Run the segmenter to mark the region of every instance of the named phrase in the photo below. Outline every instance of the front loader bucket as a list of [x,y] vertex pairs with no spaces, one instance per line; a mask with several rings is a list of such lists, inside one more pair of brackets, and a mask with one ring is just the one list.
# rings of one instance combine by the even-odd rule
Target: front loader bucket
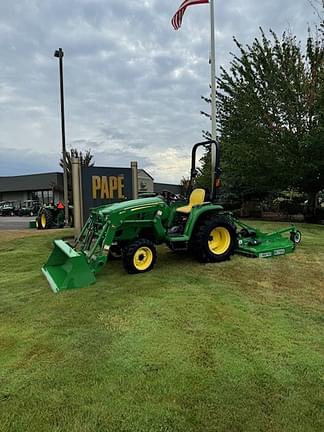
[[96,279],[93,272],[90,267],[85,256],[82,252],[76,252],[75,250],[62,240],[54,240],[54,248],[46,264],[42,267],[42,271],[54,292],[59,292],[65,290],[85,287],[95,282]]

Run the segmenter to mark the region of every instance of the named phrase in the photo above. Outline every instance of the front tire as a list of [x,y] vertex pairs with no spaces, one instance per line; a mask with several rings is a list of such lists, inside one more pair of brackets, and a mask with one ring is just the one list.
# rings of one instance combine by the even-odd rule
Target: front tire
[[123,261],[124,267],[127,272],[131,274],[139,273],[143,273],[152,270],[156,261],[157,254],[156,253],[156,249],[153,242],[147,239],[139,239],[134,242],[124,249],[123,256]]
[[40,216],[37,216],[35,221],[36,229],[40,230],[42,229],[40,221]]
[[197,260],[201,262],[221,262],[229,259],[234,252],[237,241],[236,230],[234,225],[226,216],[216,215],[206,219],[199,223],[197,227],[191,247],[192,250]]

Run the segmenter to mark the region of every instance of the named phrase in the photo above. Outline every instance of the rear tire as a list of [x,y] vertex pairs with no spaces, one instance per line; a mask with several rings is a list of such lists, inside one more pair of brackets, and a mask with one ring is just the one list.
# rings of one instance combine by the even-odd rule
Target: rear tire
[[53,215],[51,211],[45,208],[43,209],[42,209],[38,218],[39,222],[40,229],[48,229],[52,227],[54,222],[54,220]]
[[198,261],[203,262],[221,262],[229,259],[234,252],[237,241],[236,230],[235,226],[226,216],[220,215],[216,215],[205,219],[201,222],[198,223],[191,245],[191,250]]
[[143,273],[152,270],[156,261],[157,254],[156,253],[156,249],[153,242],[147,239],[139,239],[134,242],[124,249],[123,254],[123,261],[124,267],[127,272],[131,274],[139,273]]

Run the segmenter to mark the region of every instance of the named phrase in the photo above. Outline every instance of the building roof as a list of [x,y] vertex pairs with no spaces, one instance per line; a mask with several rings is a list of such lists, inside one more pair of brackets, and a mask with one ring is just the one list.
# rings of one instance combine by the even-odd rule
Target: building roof
[[59,172],[51,172],[47,173],[33,174],[28,175],[12,176],[0,177],[0,192],[32,191],[45,190],[51,190],[55,184],[56,185],[63,186],[63,174]]
[[138,175],[140,176],[141,173],[143,173],[152,180],[154,180],[154,178],[145,170],[140,168],[139,170],[138,168]]
[[167,191],[171,192],[175,194],[179,194],[181,192],[181,188],[180,185],[164,183],[154,183],[154,192],[159,193],[160,193],[163,191]]

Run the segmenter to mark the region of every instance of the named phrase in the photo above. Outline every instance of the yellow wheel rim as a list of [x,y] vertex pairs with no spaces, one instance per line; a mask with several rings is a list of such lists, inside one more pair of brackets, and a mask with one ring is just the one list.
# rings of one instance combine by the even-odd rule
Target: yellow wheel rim
[[216,255],[220,255],[226,252],[230,246],[231,241],[231,237],[230,233],[226,228],[222,227],[215,227],[210,233],[208,244],[208,246],[211,252]]
[[41,215],[41,219],[40,223],[41,221],[41,225],[44,229],[46,226],[46,216],[44,213]]
[[152,263],[153,259],[153,254],[152,250],[148,247],[140,247],[136,252],[134,255],[133,260],[134,267],[138,270],[143,271],[148,269]]

